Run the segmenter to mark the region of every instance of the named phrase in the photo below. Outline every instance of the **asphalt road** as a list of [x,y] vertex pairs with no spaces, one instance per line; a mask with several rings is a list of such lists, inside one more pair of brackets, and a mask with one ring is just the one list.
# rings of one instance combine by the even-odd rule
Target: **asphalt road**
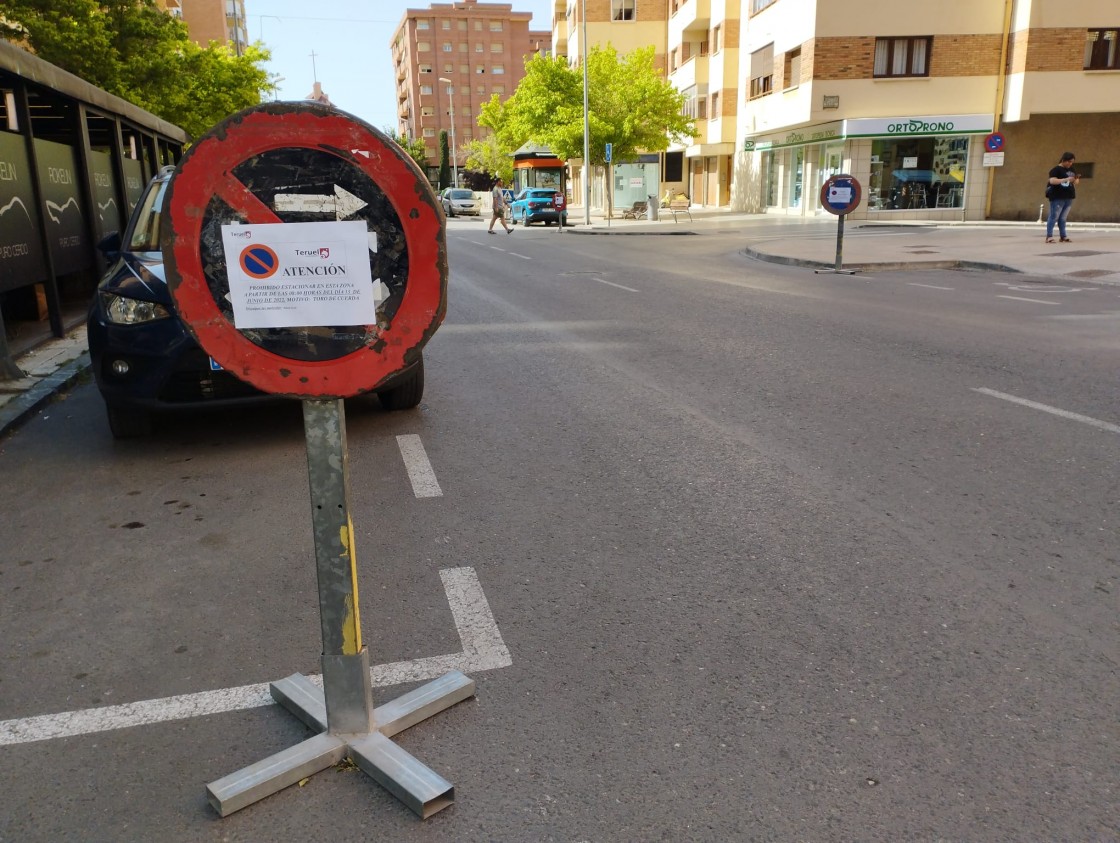
[[[149,441],[113,443],[94,387],[83,383],[0,444],[0,637],[0,769],[0,840],[286,841],[322,838],[419,841],[1119,840],[1118,518],[1120,287],[1042,285],[1014,275],[950,272],[830,276],[745,259],[750,226],[686,236],[586,236],[538,227],[489,237],[477,220],[449,224],[450,316],[426,350],[428,388],[421,410],[396,415],[352,405],[347,420],[363,627],[374,665],[398,665],[467,649],[450,611],[446,572],[467,572],[480,586],[509,659],[475,673],[477,696],[397,736],[397,742],[455,784],[457,804],[422,823],[359,771],[330,770],[223,820],[206,805],[204,784],[308,737],[304,727],[275,705],[137,724],[128,702],[151,714],[172,706],[164,698],[262,684],[297,671],[318,672],[319,634],[302,424],[297,405],[170,420]],[[412,483],[397,436],[419,436],[433,475],[427,487]],[[378,703],[412,688],[389,675],[374,691]]]

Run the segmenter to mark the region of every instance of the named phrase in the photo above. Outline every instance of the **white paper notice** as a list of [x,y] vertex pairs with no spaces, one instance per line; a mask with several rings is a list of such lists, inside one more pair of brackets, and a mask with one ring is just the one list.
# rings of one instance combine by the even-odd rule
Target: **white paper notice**
[[828,197],[828,204],[833,205],[846,206],[852,203],[853,191],[851,187],[837,186],[834,185],[829,188]]
[[230,224],[221,226],[235,326],[239,329],[285,327],[366,325],[376,323],[376,306],[370,260],[371,241],[365,221],[348,221],[242,225]]

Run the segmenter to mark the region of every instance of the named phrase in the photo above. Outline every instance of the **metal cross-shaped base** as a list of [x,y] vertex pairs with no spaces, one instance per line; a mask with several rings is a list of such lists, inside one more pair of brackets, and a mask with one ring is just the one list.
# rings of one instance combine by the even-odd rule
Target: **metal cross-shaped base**
[[[333,765],[347,757],[421,817],[426,818],[453,803],[455,797],[453,785],[391,741],[390,737],[475,694],[475,682],[459,671],[451,672],[373,710],[373,727],[369,732],[338,734],[329,732],[324,692],[305,676],[297,673],[269,685],[272,697],[311,728],[321,731],[317,736],[207,785],[207,796],[214,809],[223,817]],[[365,676],[369,677],[367,656]]]

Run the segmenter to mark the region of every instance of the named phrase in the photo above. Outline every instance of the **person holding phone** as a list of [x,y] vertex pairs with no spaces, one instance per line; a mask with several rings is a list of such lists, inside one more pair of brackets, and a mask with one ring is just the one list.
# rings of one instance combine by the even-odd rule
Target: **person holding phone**
[[1072,242],[1067,236],[1066,221],[1076,195],[1076,187],[1080,177],[1073,169],[1075,155],[1071,152],[1064,152],[1057,166],[1050,170],[1047,183],[1046,196],[1050,201],[1050,210],[1047,222],[1045,243],[1054,243],[1053,232],[1056,222],[1059,229],[1060,241],[1064,243]]

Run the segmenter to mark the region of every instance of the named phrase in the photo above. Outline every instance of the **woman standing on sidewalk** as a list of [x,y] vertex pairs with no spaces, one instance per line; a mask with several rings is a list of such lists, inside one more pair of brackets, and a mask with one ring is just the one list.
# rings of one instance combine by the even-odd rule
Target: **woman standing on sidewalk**
[[1053,229],[1057,221],[1061,242],[1072,242],[1067,236],[1066,221],[1076,195],[1076,185],[1080,178],[1072,169],[1075,159],[1073,152],[1065,152],[1057,165],[1050,170],[1047,184],[1046,195],[1050,202],[1050,210],[1047,222],[1046,243],[1053,243]]

